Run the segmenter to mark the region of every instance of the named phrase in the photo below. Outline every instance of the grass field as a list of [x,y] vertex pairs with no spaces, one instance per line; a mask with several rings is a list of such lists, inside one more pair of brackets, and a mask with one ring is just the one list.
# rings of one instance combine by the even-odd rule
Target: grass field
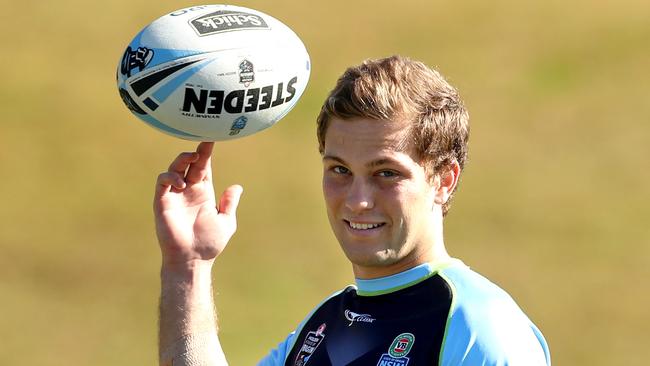
[[[440,69],[461,92],[471,113],[470,161],[445,228],[449,251],[508,290],[546,335],[555,365],[645,365],[650,357],[650,224],[650,71],[650,2],[637,0],[605,1],[375,1],[271,2],[259,0],[235,3],[268,12],[292,27],[304,41],[314,62],[310,85],[296,108],[276,127],[254,136],[217,145],[214,157],[216,189],[238,182],[246,188],[239,212],[239,230],[214,270],[223,344],[232,365],[251,365],[283,338],[321,298],[352,281],[352,273],[329,229],[320,192],[320,163],[315,137],[315,116],[325,96],[345,67],[365,59],[398,53],[414,57]],[[124,48],[137,31],[162,14],[195,3],[164,1],[151,2],[3,1],[0,105],[3,112],[0,125],[0,297],[0,365],[146,365],[155,363],[159,254],[153,231],[151,200],[155,177],[179,151],[193,149],[194,144],[170,138],[142,124],[123,107],[115,86],[115,68]]]

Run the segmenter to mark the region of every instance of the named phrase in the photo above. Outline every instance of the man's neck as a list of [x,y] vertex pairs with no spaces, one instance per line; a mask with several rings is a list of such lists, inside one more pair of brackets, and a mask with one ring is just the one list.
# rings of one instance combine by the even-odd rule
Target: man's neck
[[447,252],[443,243],[437,243],[427,250],[421,253],[414,253],[397,262],[388,265],[368,266],[361,266],[353,263],[352,265],[355,278],[362,279],[374,279],[389,276],[400,273],[425,263],[429,263],[433,264],[450,261],[451,258]]

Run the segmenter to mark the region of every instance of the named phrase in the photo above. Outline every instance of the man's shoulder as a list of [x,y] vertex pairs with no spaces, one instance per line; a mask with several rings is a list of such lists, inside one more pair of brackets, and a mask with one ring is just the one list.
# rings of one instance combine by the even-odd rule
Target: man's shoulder
[[441,277],[445,279],[449,285],[453,293],[455,306],[477,310],[485,309],[486,305],[497,306],[517,306],[515,302],[510,295],[499,286],[480,274],[474,271],[460,261],[441,270],[439,273]]
[[511,296],[499,286],[478,273],[463,265],[455,265],[441,270],[440,274],[448,283],[454,294],[448,320],[443,355],[443,365],[467,365],[482,361],[486,364],[543,365],[550,364],[547,345],[541,333],[525,314]]

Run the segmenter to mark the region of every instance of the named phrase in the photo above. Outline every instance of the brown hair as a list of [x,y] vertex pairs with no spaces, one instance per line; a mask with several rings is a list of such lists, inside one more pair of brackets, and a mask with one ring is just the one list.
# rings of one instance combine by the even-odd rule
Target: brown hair
[[[325,146],[325,135],[331,118],[346,120],[357,118],[392,121],[402,120],[410,122],[402,146],[413,144],[419,161],[429,172],[432,176],[445,170],[452,161],[457,161],[462,171],[467,160],[469,131],[469,116],[456,89],[449,84],[440,73],[419,62],[399,55],[376,60],[366,60],[361,65],[348,68],[338,80],[336,85],[325,101],[317,119],[319,150],[323,154]],[[451,198],[442,207],[444,215],[449,210]]]

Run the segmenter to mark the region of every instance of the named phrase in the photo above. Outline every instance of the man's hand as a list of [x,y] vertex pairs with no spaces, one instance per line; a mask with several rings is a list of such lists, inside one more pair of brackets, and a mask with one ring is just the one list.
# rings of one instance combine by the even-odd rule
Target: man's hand
[[196,152],[181,153],[172,163],[167,171],[159,175],[154,198],[154,209],[157,234],[162,253],[159,347],[160,366],[177,365],[181,366],[200,365],[227,365],[217,334],[216,317],[212,295],[211,272],[213,261],[223,250],[236,230],[235,212],[243,189],[236,185],[226,189],[217,204],[212,183],[210,159],[214,143],[199,143]]
[[212,182],[211,163],[211,155],[214,143],[203,142],[198,145],[196,152],[181,153],[170,165],[168,171],[159,175],[155,192],[154,207],[156,230],[162,253],[164,267],[185,267],[195,261],[206,261],[210,263],[221,253],[236,230],[236,221],[235,214],[243,187],[236,185],[228,187],[221,196],[217,206]]

